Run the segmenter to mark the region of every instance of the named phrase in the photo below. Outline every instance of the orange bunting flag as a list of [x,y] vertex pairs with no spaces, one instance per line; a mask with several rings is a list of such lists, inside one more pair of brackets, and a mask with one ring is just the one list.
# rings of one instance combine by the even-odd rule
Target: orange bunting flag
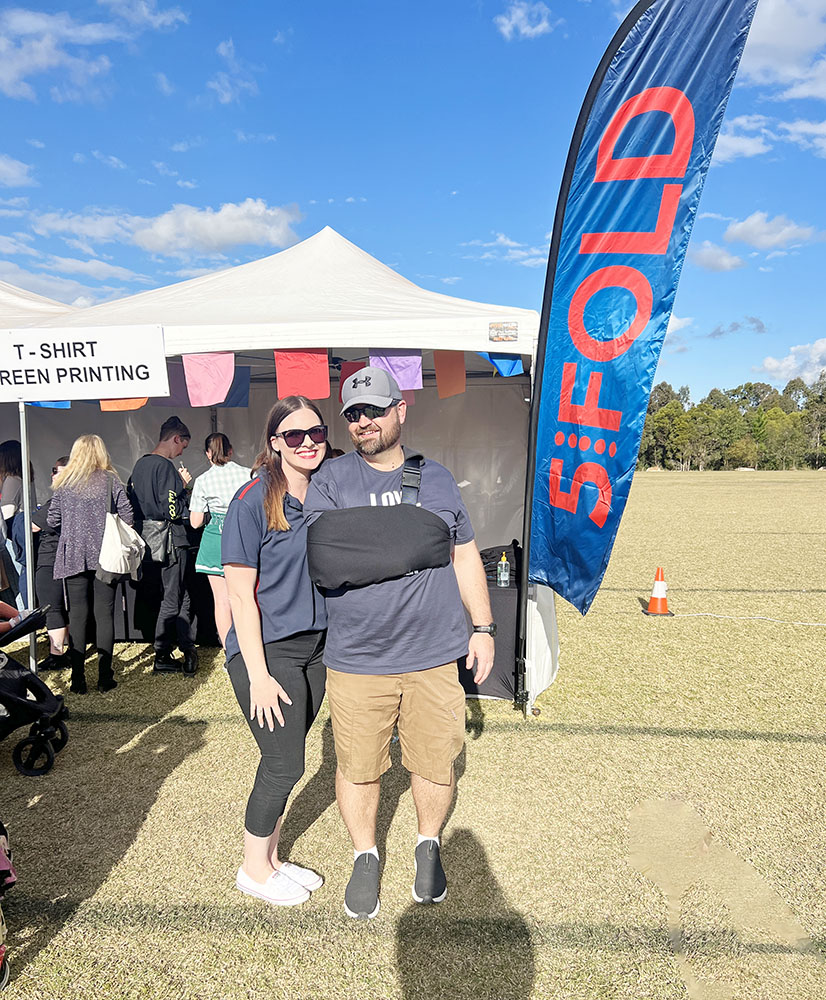
[[183,355],[182,359],[188,394],[191,406],[213,406],[224,402],[232,384],[235,373],[235,356],[233,352]]
[[100,409],[105,412],[110,411],[128,411],[138,409],[146,405],[148,401],[148,396],[141,398],[132,398],[100,400]]
[[327,348],[319,348],[296,351],[274,350],[278,399],[293,395],[301,395],[314,400],[330,398],[330,383],[328,353]]
[[460,351],[434,350],[433,353],[438,395],[441,400],[465,392],[466,386],[466,375],[464,353]]

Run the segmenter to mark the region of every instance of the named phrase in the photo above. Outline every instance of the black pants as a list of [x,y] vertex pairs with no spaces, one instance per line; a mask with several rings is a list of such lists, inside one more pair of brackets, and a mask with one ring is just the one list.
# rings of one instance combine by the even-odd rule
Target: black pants
[[322,661],[326,632],[304,632],[265,645],[265,655],[268,671],[288,693],[293,705],[280,702],[285,724],[283,728],[275,720],[274,731],[270,732],[266,722],[260,727],[257,720],[249,720],[250,690],[249,679],[242,655],[237,653],[228,663],[227,668],[237,699],[262,755],[255,781],[246,809],[245,829],[256,837],[270,837],[285,809],[287,800],[293,788],[304,773],[306,736],[319,710],[325,691],[326,670]]
[[195,644],[191,626],[192,619],[190,594],[187,585],[187,569],[191,556],[189,548],[175,548],[177,559],[173,564],[162,566],[160,570],[162,597],[155,632],[154,647],[157,654],[169,654],[176,644],[182,651],[194,648]]
[[46,629],[57,629],[68,625],[68,619],[64,602],[63,581],[54,579],[53,572],[53,563],[43,565],[38,564],[35,576],[35,585],[37,604],[42,605],[49,604],[49,610],[46,617]]
[[73,681],[84,676],[84,666],[90,610],[93,610],[98,658],[98,684],[105,684],[113,679],[112,661],[114,640],[114,606],[117,583],[107,584],[97,579],[92,569],[65,579],[69,624],[69,641]]

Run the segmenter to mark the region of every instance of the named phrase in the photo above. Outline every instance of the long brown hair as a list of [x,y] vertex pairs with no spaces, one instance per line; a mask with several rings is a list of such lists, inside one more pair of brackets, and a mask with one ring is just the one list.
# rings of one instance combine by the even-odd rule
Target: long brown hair
[[275,403],[269,412],[266,425],[264,443],[264,460],[261,466],[260,476],[264,485],[264,508],[269,530],[285,531],[290,529],[283,508],[284,497],[288,488],[287,480],[283,471],[280,453],[272,447],[271,440],[281,423],[292,413],[304,408],[312,410],[319,417],[319,423],[324,424],[324,418],[315,403],[306,396],[288,396]]
[[204,443],[204,450],[212,464],[216,466],[223,466],[229,461],[232,451],[232,447],[228,438],[225,434],[218,432],[214,432],[207,436]]

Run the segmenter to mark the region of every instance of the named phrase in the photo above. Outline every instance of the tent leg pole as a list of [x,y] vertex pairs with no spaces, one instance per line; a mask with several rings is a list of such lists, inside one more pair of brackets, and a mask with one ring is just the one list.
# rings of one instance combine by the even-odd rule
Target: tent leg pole
[[216,406],[212,406],[210,409],[211,433],[218,433],[218,415]]
[[[32,522],[31,483],[29,473],[30,465],[26,410],[24,401],[19,399],[19,419],[22,466],[23,496],[23,512],[25,524],[24,541],[26,561],[25,572],[27,588],[28,604],[30,608],[34,606],[34,566]],[[29,637],[29,667],[32,672],[36,674],[36,633],[31,633]]]

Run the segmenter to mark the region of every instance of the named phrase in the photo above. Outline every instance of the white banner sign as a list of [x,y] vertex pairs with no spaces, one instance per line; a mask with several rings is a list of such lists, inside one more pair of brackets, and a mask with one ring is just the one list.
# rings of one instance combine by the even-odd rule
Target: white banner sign
[[53,328],[0,330],[0,401],[48,401],[134,398],[169,395],[168,379],[162,326],[120,326],[65,329]]

